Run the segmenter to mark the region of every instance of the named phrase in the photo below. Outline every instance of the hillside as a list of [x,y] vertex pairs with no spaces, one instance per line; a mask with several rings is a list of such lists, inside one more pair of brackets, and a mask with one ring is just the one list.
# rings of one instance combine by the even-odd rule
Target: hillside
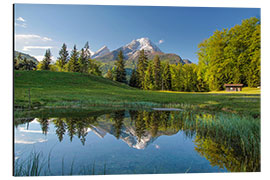
[[171,106],[186,109],[199,109],[210,110],[215,112],[224,111],[257,115],[260,113],[260,94],[233,94],[199,93],[177,92],[170,92],[148,91],[139,90],[120,83],[109,80],[102,77],[77,73],[43,71],[42,71],[14,71],[14,104],[15,108],[23,107],[28,108],[29,104],[29,90],[30,88],[31,102],[31,107],[48,107],[52,108],[59,107],[88,107],[95,106],[118,107],[154,107]]
[[14,55],[16,59],[20,52],[23,59],[25,56],[27,60],[35,62],[37,64],[38,64],[38,60],[34,57],[29,55],[30,54],[26,54],[21,52],[15,51],[15,54]]

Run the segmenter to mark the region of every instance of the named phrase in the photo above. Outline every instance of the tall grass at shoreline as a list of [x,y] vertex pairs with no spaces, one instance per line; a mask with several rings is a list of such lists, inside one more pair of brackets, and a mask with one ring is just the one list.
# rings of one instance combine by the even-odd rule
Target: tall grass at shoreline
[[[23,160],[19,159],[15,160],[14,169],[14,176],[59,176],[60,174],[55,174],[51,169],[51,153],[49,153],[47,157],[43,156],[42,152],[38,152],[32,151],[27,158]],[[81,165],[77,171],[74,170],[75,164],[75,159],[73,159],[69,167],[68,166],[66,171],[65,172],[66,163],[65,165],[64,157],[62,157],[61,168],[61,173],[62,176],[67,175],[106,175],[106,163],[104,163],[103,168],[102,170],[98,171],[96,170],[96,166],[95,161],[91,164],[85,165]]]
[[[233,114],[215,113],[217,114],[187,114],[189,120],[185,122],[185,126],[184,129],[194,129],[196,132],[196,139],[195,144],[202,146],[207,149],[211,146],[204,144],[210,141],[212,145],[215,144],[219,146],[219,150],[223,146],[225,152],[234,154],[232,162],[222,162],[227,163],[227,167],[233,167],[229,171],[246,172],[260,171],[260,149],[261,145],[260,132],[260,119],[255,119],[249,116],[241,116]],[[208,154],[206,151],[200,154],[210,158],[212,154]],[[236,165],[231,165],[234,163],[239,163]],[[202,149],[198,148],[196,149],[200,151]],[[209,151],[215,151],[210,148]],[[244,160],[243,157],[249,158]],[[220,162],[221,166],[224,165]]]

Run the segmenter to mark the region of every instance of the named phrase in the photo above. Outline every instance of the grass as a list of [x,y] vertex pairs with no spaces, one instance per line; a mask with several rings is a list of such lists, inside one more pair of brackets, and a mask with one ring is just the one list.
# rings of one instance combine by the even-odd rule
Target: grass
[[30,88],[31,108],[38,108],[42,107],[47,108],[84,108],[96,106],[111,107],[139,107],[176,107],[184,109],[190,109],[195,110],[199,109],[213,111],[224,111],[242,114],[250,114],[256,117],[260,117],[260,93],[257,88],[256,89],[245,89],[240,93],[217,92],[205,93],[174,92],[146,91],[133,88],[126,85],[103,78],[92,75],[88,75],[76,73],[41,71],[15,71],[14,76],[14,103],[15,109],[24,109],[29,107],[29,90]]
[[227,170],[231,172],[256,172],[260,171],[260,147],[261,143],[260,134],[260,120],[249,116],[241,116],[236,114],[220,113],[195,113],[183,111],[184,112],[176,112],[171,114],[171,120],[177,119],[181,121],[174,121],[180,124],[180,128],[188,138],[193,138],[194,136],[195,149],[200,155],[205,157],[209,161],[212,166],[218,166],[222,168],[226,167]]
[[[197,140],[204,143],[205,149],[208,154],[202,154],[208,157],[212,157],[210,151],[215,151],[215,148],[208,144],[218,144],[218,150],[223,149],[223,154],[227,154],[227,160],[222,163],[226,164],[227,169],[233,172],[245,172],[260,171],[260,121],[251,117],[242,117],[238,115],[232,114],[228,114],[218,113],[213,116],[205,114],[194,118],[196,125]],[[194,124],[190,121],[186,121],[187,125]],[[210,141],[215,143],[209,143]],[[231,156],[232,153],[235,156]]]
[[[41,152],[32,151],[26,159],[24,160],[19,159],[15,160],[14,169],[14,176],[47,176],[60,175],[53,172],[52,171],[50,167],[52,165],[50,164],[51,154],[48,155],[47,160],[46,159]],[[61,166],[62,172],[61,176],[68,175],[106,175],[106,163],[104,163],[103,170],[100,172],[96,172],[95,167],[96,166],[95,161],[93,162],[92,167],[89,165],[80,166],[77,171],[74,171],[75,164],[75,160],[73,159],[69,167],[68,168],[69,170],[65,172],[64,170],[65,168],[64,158],[63,156]]]

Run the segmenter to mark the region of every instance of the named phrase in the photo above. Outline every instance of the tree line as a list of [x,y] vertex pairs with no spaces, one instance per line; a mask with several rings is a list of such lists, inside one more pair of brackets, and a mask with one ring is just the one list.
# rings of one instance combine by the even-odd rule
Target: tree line
[[122,51],[120,51],[118,55],[118,59],[115,64],[115,66],[111,69],[109,69],[105,77],[109,79],[117,81],[123,83],[127,83],[129,86],[145,90],[163,90],[186,91],[199,91],[197,78],[197,64],[185,64],[183,65],[180,63],[176,65],[174,64],[169,64],[169,62],[162,62],[157,54],[153,60],[149,60],[144,50],[141,50],[138,59],[136,66],[133,70],[129,81],[127,81],[125,67],[125,63]]
[[96,63],[90,58],[91,56],[88,42],[86,42],[85,46],[79,52],[77,49],[75,44],[69,56],[69,53],[67,49],[67,47],[65,43],[63,44],[61,49],[59,52],[59,57],[58,57],[56,62],[54,65],[50,65],[51,63],[51,54],[49,48],[46,52],[44,56],[44,59],[38,64],[37,69],[38,70],[48,70],[57,71],[72,72],[76,72],[92,74],[96,75],[101,76],[101,72],[99,68],[99,65]]
[[[129,82],[130,86],[146,90],[162,90],[185,91],[202,91],[224,90],[224,84],[244,84],[244,86],[253,87],[260,86],[260,24],[258,19],[254,17],[246,20],[243,20],[241,25],[236,25],[229,30],[224,28],[222,31],[217,30],[211,37],[205,40],[198,45],[199,50],[197,53],[199,61],[198,64],[170,64],[167,62],[161,62],[159,56],[155,56],[153,60],[149,60],[143,49],[140,52],[135,70],[134,68]],[[121,50],[114,68],[108,71],[105,77],[121,82],[126,82],[125,71],[122,52]]]
[[59,56],[54,64],[52,62],[52,55],[50,49],[47,49],[44,56],[43,60],[41,61],[36,65],[33,61],[28,61],[25,57],[22,61],[21,54],[19,54],[17,58],[14,59],[14,69],[17,70],[48,70],[52,71],[69,72],[76,72],[92,74],[100,76],[102,75],[102,73],[99,66],[94,60],[90,58],[91,56],[88,42],[86,42],[85,46],[79,52],[77,49],[75,44],[69,56],[69,53],[67,49],[67,45],[64,43],[62,46],[61,50],[59,52]]

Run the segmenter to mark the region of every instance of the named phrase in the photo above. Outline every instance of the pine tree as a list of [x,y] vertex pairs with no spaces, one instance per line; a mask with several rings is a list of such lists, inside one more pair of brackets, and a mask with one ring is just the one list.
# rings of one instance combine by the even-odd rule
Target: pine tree
[[39,63],[38,68],[40,70],[50,70],[50,65],[52,60],[51,59],[51,54],[50,49],[47,49],[44,56],[43,60]]
[[121,49],[118,55],[118,59],[115,64],[116,66],[116,81],[123,83],[126,83],[127,82],[126,77],[125,65],[123,55],[123,51],[122,53]]
[[145,82],[144,80],[145,76],[145,72],[147,68],[148,62],[147,56],[146,55],[144,51],[145,50],[141,50],[139,55],[137,68],[138,76],[139,84],[138,82],[139,87],[143,89],[144,87]]
[[153,60],[153,71],[154,85],[154,89],[159,90],[160,90],[162,85],[161,74],[161,65],[160,60],[158,55],[156,55]]
[[154,79],[152,73],[153,75],[152,70],[152,65],[153,64],[149,63],[147,69],[145,73],[145,76],[144,83],[145,81],[144,85],[144,89],[147,90],[153,90],[154,88]]
[[67,47],[65,43],[63,43],[61,50],[59,52],[59,56],[57,62],[56,60],[56,64],[60,71],[64,71],[64,68],[68,61],[68,58],[69,54],[67,50]]
[[84,47],[85,57],[87,60],[90,59],[91,55],[89,47],[89,45],[88,41],[87,41]]
[[172,66],[171,64],[171,75],[172,79],[171,82],[172,86],[172,90],[177,91],[181,91],[182,89],[183,80],[182,77],[182,64],[180,63],[177,65],[173,64]]
[[79,72],[82,73],[86,73],[88,69],[88,62],[86,52],[84,49],[82,49],[80,55],[79,59],[78,57]]
[[78,57],[78,53],[76,47],[76,45],[74,45],[74,47],[71,53],[70,59],[68,63],[67,64],[67,70],[70,72],[78,72],[79,70]]
[[161,90],[171,90],[171,75],[170,66],[168,62],[164,65],[164,66],[162,74],[162,80],[163,86],[162,84],[163,89]]
[[139,84],[138,78],[138,74],[136,69],[133,69],[132,72],[131,77],[129,82],[129,86],[139,88],[138,82]]
[[81,68],[82,72],[87,73],[85,72],[89,72],[89,69],[93,68],[90,66],[92,65],[91,60],[91,55],[89,47],[89,43],[87,41],[84,47],[83,56],[83,62],[81,64]]

